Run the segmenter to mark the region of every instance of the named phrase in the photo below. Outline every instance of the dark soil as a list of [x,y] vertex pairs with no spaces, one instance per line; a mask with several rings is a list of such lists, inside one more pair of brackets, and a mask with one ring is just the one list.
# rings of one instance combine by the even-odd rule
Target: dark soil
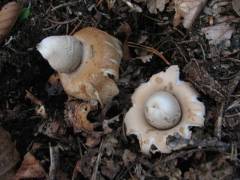
[[[239,156],[238,151],[240,147],[240,61],[240,33],[239,24],[235,23],[236,30],[231,40],[231,46],[227,49],[220,46],[210,45],[201,32],[201,28],[208,26],[208,16],[202,12],[191,30],[187,30],[180,26],[175,29],[172,25],[174,10],[170,8],[156,15],[150,14],[144,4],[139,4],[143,9],[142,13],[132,12],[123,1],[117,1],[111,9],[107,6],[109,1],[102,1],[97,7],[95,1],[55,0],[48,1],[40,0],[24,1],[22,6],[27,7],[31,4],[31,14],[29,18],[23,21],[18,21],[8,37],[0,48],[0,124],[11,134],[22,157],[30,150],[49,173],[50,159],[49,148],[58,147],[60,160],[58,170],[70,179],[94,178],[101,179],[233,179],[239,178]],[[37,43],[47,36],[69,34],[84,27],[91,26],[100,28],[117,37],[124,43],[127,36],[126,31],[122,32],[118,29],[124,22],[131,26],[131,33],[127,41],[138,43],[143,37],[147,37],[143,44],[163,52],[164,57],[172,64],[179,65],[182,79],[190,82],[200,94],[199,98],[205,105],[207,109],[204,128],[192,128],[192,143],[187,147],[169,154],[156,153],[150,157],[143,155],[140,151],[137,139],[133,136],[127,137],[124,132],[123,119],[124,115],[131,106],[131,95],[140,84],[147,81],[154,74],[164,70],[169,66],[155,54],[150,62],[143,63],[139,57],[141,49],[129,46],[129,53],[125,52],[125,57],[121,65],[120,79],[118,83],[120,93],[107,108],[103,117],[100,109],[91,113],[90,118],[95,122],[100,122],[104,119],[119,118],[108,126],[113,131],[106,134],[100,134],[104,131],[101,127],[90,135],[83,132],[75,134],[67,122],[64,114],[65,106],[68,102],[68,96],[62,91],[52,92],[48,85],[48,77],[55,72],[35,49]],[[36,105],[26,97],[26,90],[42,101],[49,116],[45,119],[35,113]],[[88,136],[92,136],[93,146],[86,145]],[[227,13],[237,15],[230,7]],[[10,1],[2,0],[0,6]],[[227,51],[231,55],[224,55]]]

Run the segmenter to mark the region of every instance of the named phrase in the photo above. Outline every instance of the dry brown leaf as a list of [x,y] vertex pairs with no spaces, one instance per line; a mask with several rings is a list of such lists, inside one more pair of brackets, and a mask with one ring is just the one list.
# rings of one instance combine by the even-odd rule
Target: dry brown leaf
[[95,106],[89,103],[85,102],[79,103],[81,102],[75,101],[71,101],[66,103],[65,114],[66,118],[70,123],[73,126],[75,134],[76,133],[82,131],[88,132],[92,132],[94,128],[94,126],[87,118],[87,116],[90,111],[95,109]]
[[19,160],[19,154],[16,149],[15,144],[11,141],[11,137],[9,133],[7,131],[0,127],[0,179],[3,180],[10,180],[14,176],[15,170],[14,168],[16,164]]
[[19,168],[15,178],[18,180],[29,178],[46,178],[47,175],[45,171],[38,160],[30,153],[28,152],[24,157],[24,159],[22,163],[20,168]]
[[13,1],[14,2],[10,2],[3,6],[0,12],[0,44],[3,41],[6,36],[11,30],[15,23],[21,11],[21,6],[17,3]]
[[[173,22],[174,27],[175,26],[177,26],[182,22],[183,24],[184,27],[188,29],[191,28],[192,25],[197,17],[200,13],[201,11],[204,7],[207,1],[208,0],[175,0],[175,14]],[[183,22],[182,21],[182,17],[183,19],[184,17]]]
[[229,47],[230,45],[230,40],[232,36],[232,35],[235,31],[234,27],[230,26],[228,23],[224,22],[223,23],[212,26],[207,27],[203,28],[202,27],[202,32],[204,33],[206,37],[209,41],[210,44],[217,45],[221,43],[224,43],[226,47]]

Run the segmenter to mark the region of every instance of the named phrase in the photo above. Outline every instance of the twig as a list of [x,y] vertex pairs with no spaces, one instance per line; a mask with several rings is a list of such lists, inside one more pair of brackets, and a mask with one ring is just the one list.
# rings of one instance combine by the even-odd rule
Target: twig
[[97,180],[97,176],[99,164],[101,159],[102,153],[102,148],[104,141],[103,139],[101,143],[102,144],[100,144],[98,156],[96,162],[92,175],[91,180]]
[[158,56],[168,65],[172,64],[164,57],[162,52],[160,52],[157,50],[151,47],[143,45],[137,44],[133,42],[128,42],[128,46],[131,47],[133,47],[143,49],[154,54]]
[[80,26],[81,24],[79,21],[78,23],[69,34],[69,35],[73,35]]
[[143,11],[141,7],[136,4],[133,3],[128,0],[122,0],[122,2],[123,2],[132,10],[136,12],[141,13]]
[[32,103],[36,105],[37,107],[35,109],[37,115],[39,115],[44,119],[45,119],[49,116],[48,115],[47,113],[44,105],[43,102],[36,97],[30,92],[27,90],[25,90],[26,93],[25,98],[30,100],[31,102]]
[[68,24],[72,22],[74,22],[78,20],[78,17],[76,17],[74,18],[69,20],[63,21],[57,21],[50,19],[48,19],[48,21],[54,24],[63,25]]
[[220,107],[220,110],[219,115],[215,124],[215,127],[214,132],[216,137],[220,140],[221,138],[222,122],[223,118],[223,111],[225,104],[225,102],[223,102]]
[[52,8],[51,11],[56,11],[57,9],[71,5],[77,4],[79,1],[80,0],[76,1],[70,2],[60,4]]
[[60,160],[59,159],[59,150],[58,146],[54,146],[54,148],[50,143],[49,145],[50,157],[50,161],[49,176],[49,180],[56,180],[58,179],[57,175],[58,173]]
[[26,93],[25,98],[30,100],[33,104],[41,106],[42,105],[43,105],[42,101],[40,100],[31,93],[30,91],[26,90],[25,91]]

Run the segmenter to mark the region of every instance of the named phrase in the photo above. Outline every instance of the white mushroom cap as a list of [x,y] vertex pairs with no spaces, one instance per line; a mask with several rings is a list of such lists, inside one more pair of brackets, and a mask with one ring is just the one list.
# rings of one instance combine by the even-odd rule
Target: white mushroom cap
[[58,72],[65,73],[69,73],[73,71],[78,67],[82,60],[83,52],[83,46],[81,42],[76,38],[72,36],[66,36],[50,36],[44,39],[37,45],[37,49],[41,54],[49,63],[52,68]]
[[[200,127],[204,125],[205,108],[203,103],[197,100],[198,93],[190,86],[190,84],[180,80],[179,77],[179,70],[178,66],[170,66],[165,72],[161,72],[152,76],[148,82],[141,85],[137,88],[132,96],[132,101],[133,105],[127,113],[124,119],[124,122],[126,126],[126,132],[128,135],[133,134],[137,136],[142,152],[146,154],[150,154],[152,145],[153,145],[158,149],[156,150],[165,153],[169,153],[173,150],[179,149],[187,145],[186,143],[181,141],[178,142],[177,141],[175,147],[168,143],[168,137],[178,135],[184,139],[191,139],[191,132],[188,127]],[[181,119],[174,127],[167,129],[162,130],[157,128],[150,124],[145,114],[145,105],[148,101],[155,93],[161,91],[167,92],[175,97],[178,102],[181,109]],[[162,108],[166,108],[166,102]],[[169,112],[172,110],[170,108]]]
[[160,129],[168,129],[173,127],[180,121],[181,115],[181,109],[179,104],[176,98],[171,94],[165,91],[158,91],[149,97],[147,101],[145,103],[145,113],[146,119],[152,126],[157,128]]

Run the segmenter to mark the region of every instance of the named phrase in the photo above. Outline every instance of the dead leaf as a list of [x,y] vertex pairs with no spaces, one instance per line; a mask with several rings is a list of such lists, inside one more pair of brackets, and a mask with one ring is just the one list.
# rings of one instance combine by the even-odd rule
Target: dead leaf
[[87,146],[91,148],[95,147],[101,142],[101,138],[103,134],[102,132],[94,132],[92,133],[88,136],[87,137],[86,144],[85,142],[86,146]]
[[122,157],[124,164],[125,167],[128,167],[130,163],[134,162],[136,158],[136,154],[127,149],[125,150],[124,151],[124,152],[122,156]]
[[66,133],[66,126],[63,122],[56,120],[47,120],[49,121],[45,121],[44,123],[39,126],[38,131],[39,132],[51,138],[59,138],[63,137]]
[[17,3],[13,1],[14,2],[10,2],[3,6],[0,12],[0,43],[2,42],[7,35],[11,30],[15,23],[21,11],[21,6]]
[[94,125],[88,120],[87,116],[90,111],[95,109],[97,108],[93,105],[89,103],[85,102],[74,101],[70,101],[66,103],[65,114],[66,119],[68,120],[73,127],[74,128],[74,132],[76,133],[81,131],[92,132],[94,128]]
[[232,6],[235,12],[240,16],[240,1],[238,0],[232,0]]
[[224,43],[228,48],[230,45],[230,40],[232,36],[232,35],[235,31],[234,27],[231,27],[228,23],[224,22],[216,25],[203,28],[202,27],[202,32],[204,33],[206,37],[209,41],[209,43],[213,45],[217,45],[221,43]]
[[101,173],[105,176],[110,179],[114,179],[114,178],[120,170],[120,168],[119,164],[114,162],[113,160],[105,160],[107,161],[103,161],[106,163],[102,166],[101,167]]
[[184,71],[186,76],[186,80],[189,81],[201,91],[206,95],[208,95],[214,99],[218,102],[223,102],[221,101],[225,100],[228,95],[228,93],[227,89],[223,86],[210,75],[207,71],[204,66],[200,64],[195,61],[191,61],[193,62],[189,62],[184,68]]
[[[174,18],[173,23],[174,26],[178,26],[181,22],[183,23],[183,26],[187,29],[191,28],[191,27],[195,20],[198,16],[204,7],[207,1],[208,0],[197,0],[199,1],[193,0],[175,0],[175,14]],[[182,18],[183,18],[183,22],[182,22]]]
[[118,143],[119,143],[117,139],[111,135],[107,135],[109,136],[106,136],[105,143],[103,145],[103,151],[107,154],[105,155],[110,156],[114,154],[115,154],[115,153],[117,149]]
[[18,170],[15,178],[17,179],[15,180],[19,180],[27,178],[46,178],[47,176],[46,172],[45,171],[38,160],[29,152],[24,156],[24,159],[22,163],[20,168]]
[[222,155],[218,155],[217,158],[214,159],[208,162],[200,164],[199,167],[192,169],[194,168],[190,168],[189,171],[185,172],[184,175],[184,179],[188,180],[197,179],[205,180],[214,179],[234,179],[232,176],[234,171],[232,166],[231,165],[227,160],[226,156]]
[[0,127],[0,166],[0,179],[6,180],[10,180],[14,176],[15,170],[15,166],[19,160],[19,154],[16,149],[15,144],[11,141],[11,137],[9,133],[7,131]]
[[79,163],[77,163],[75,169],[76,171],[80,171],[82,175],[86,178],[90,178],[92,176],[93,168],[96,162],[97,158],[98,150],[89,150],[81,159]]
[[159,10],[161,12],[165,9],[165,5],[170,1],[168,0],[134,0],[137,2],[145,2],[147,3],[147,7],[150,13],[155,14],[157,14]]
[[157,10],[159,10],[161,13],[165,8],[165,4],[166,4],[170,1],[168,0],[149,0],[147,5],[148,7],[149,12],[155,14],[157,14]]

